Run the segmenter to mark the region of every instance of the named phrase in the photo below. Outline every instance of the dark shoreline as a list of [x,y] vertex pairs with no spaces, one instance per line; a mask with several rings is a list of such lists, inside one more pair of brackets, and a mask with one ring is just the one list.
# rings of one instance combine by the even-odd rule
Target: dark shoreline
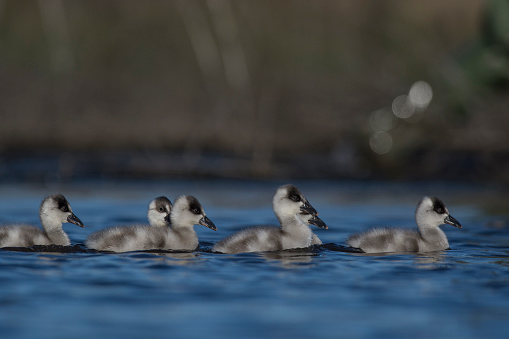
[[380,180],[403,181],[428,180],[505,184],[509,184],[509,154],[504,152],[487,154],[465,151],[417,152],[407,156],[405,161],[388,164],[382,162],[375,158],[363,158],[341,163],[331,154],[302,154],[298,156],[277,157],[262,169],[250,158],[218,153],[202,153],[192,156],[184,152],[153,151],[145,151],[67,152],[49,151],[28,153],[14,152],[0,153],[0,182],[9,183],[24,182],[70,181],[88,179],[200,179],[215,179],[213,178],[264,180],[284,179],[343,180]]

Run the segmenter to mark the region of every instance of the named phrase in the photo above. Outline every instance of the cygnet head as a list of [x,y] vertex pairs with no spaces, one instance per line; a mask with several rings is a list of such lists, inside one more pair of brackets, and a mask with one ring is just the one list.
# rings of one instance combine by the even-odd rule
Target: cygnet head
[[63,223],[72,223],[84,228],[84,225],[80,219],[73,213],[70,205],[66,199],[62,194],[56,194],[46,197],[42,202],[40,208],[40,217],[42,225],[46,228],[50,229],[57,228],[61,228]]
[[289,184],[281,186],[277,189],[273,199],[273,208],[276,215],[280,221],[290,218],[297,215],[305,222],[327,229],[327,225],[319,218],[317,217],[318,213],[311,205],[301,192],[293,185]]
[[162,227],[169,226],[171,223],[170,217],[170,213],[172,209],[172,205],[169,199],[164,196],[160,196],[151,201],[149,205],[147,215],[149,222],[150,226]]
[[175,229],[183,227],[191,227],[197,224],[205,226],[215,231],[217,229],[213,222],[207,217],[199,201],[195,197],[188,195],[179,196],[175,201],[170,214],[171,222],[172,227]]
[[435,197],[423,197],[423,198],[417,207],[416,214],[416,221],[419,228],[424,227],[437,227],[443,224],[449,224],[458,228],[462,228],[461,224],[453,217],[450,215],[448,210],[444,204],[439,198]]

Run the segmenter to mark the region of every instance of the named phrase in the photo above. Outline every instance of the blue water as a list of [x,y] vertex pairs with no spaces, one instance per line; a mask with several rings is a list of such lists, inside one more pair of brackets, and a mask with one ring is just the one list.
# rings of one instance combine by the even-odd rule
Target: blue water
[[[34,249],[30,251],[0,250],[0,332],[4,338],[60,338],[219,337],[223,338],[276,337],[318,337],[485,338],[506,337],[509,330],[509,195],[502,188],[443,183],[395,184],[379,183],[297,182],[298,186],[329,226],[328,230],[314,229],[325,245],[310,249],[286,251],[278,253],[225,255],[210,252],[211,244],[244,226],[277,222],[271,207],[272,196],[279,182],[209,181],[166,182],[49,184],[43,185],[3,185],[0,194],[0,223],[23,222],[38,224],[38,207],[43,196],[56,192],[65,193],[75,213],[87,226],[83,229],[70,224],[63,225],[75,246],[65,249]],[[114,224],[146,222],[146,207],[152,198],[165,194],[173,201],[178,194],[193,194],[200,200],[207,214],[219,229],[215,232],[202,226],[194,226],[200,238],[200,249],[193,253],[142,253],[106,254],[87,251],[83,244],[89,233]],[[434,193],[443,199],[452,215],[462,223],[463,229],[443,226],[451,245],[451,250],[424,254],[369,255],[345,251],[344,241],[349,234],[374,226],[414,227],[414,209],[421,196]]]

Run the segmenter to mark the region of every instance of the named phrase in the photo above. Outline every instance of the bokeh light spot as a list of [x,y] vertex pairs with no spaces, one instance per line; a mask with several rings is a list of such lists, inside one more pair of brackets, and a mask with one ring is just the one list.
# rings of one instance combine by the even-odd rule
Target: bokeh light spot
[[395,126],[396,122],[397,121],[392,113],[391,109],[387,108],[382,108],[371,113],[370,118],[370,125],[373,131],[387,131],[391,129]]
[[425,110],[431,101],[433,96],[433,92],[431,86],[427,82],[423,81],[419,81],[414,83],[411,88],[409,92],[409,99],[415,107],[421,110]]
[[392,108],[394,115],[400,118],[404,119],[409,118],[413,114],[415,110],[415,106],[414,105],[407,95],[401,95],[394,99],[393,103],[392,104]]
[[371,135],[369,142],[370,142],[370,146],[373,151],[378,154],[385,154],[389,152],[392,148],[393,144],[393,141],[391,136],[388,132],[382,131],[378,131]]

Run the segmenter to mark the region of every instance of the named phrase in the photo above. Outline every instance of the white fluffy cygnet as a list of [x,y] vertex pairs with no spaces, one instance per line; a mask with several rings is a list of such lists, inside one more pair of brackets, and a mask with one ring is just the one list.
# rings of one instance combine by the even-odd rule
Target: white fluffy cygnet
[[[310,214],[301,214],[303,213],[299,214],[300,219],[306,224],[315,225],[319,227],[327,229],[328,228],[326,224],[316,215]],[[311,245],[321,245],[323,244],[319,237],[317,235],[313,233],[312,238]]]
[[164,196],[160,196],[151,201],[148,208],[147,216],[150,226],[161,227],[166,227],[171,225],[170,214],[172,209],[172,205],[169,199]]
[[232,253],[274,251],[297,248],[305,248],[315,244],[321,244],[320,240],[311,230],[307,224],[313,224],[319,227],[327,229],[326,225],[322,220],[317,217],[317,212],[309,203],[302,193],[294,185],[285,185],[278,188],[273,198],[273,209],[280,223],[280,227],[274,226],[256,226],[243,229],[231,235],[217,243],[213,248],[214,252]]
[[352,247],[358,248],[367,253],[402,252],[425,252],[449,249],[449,245],[446,234],[438,227],[443,224],[449,224],[458,228],[462,228],[461,224],[454,218],[450,215],[448,210],[440,199],[436,197],[424,197],[418,205],[415,214],[418,231],[405,229],[389,228],[374,228],[363,233],[351,235],[347,240],[347,244]]
[[198,246],[198,238],[193,226],[197,224],[203,225],[213,230],[217,230],[212,221],[207,217],[200,203],[195,197],[187,195],[178,197],[175,201],[170,213],[171,223],[171,227],[155,227],[144,225],[120,226],[111,227],[91,234],[86,241],[87,248],[103,251],[122,252],[159,249],[166,250],[195,250]]
[[42,201],[39,213],[41,222],[43,229],[30,225],[19,224],[0,226],[0,247],[29,247],[35,245],[59,245],[68,246],[72,243],[62,227],[62,223],[72,223],[84,228],[84,226],[80,219],[73,213],[70,205],[66,199],[62,194],[55,194],[47,197]]

